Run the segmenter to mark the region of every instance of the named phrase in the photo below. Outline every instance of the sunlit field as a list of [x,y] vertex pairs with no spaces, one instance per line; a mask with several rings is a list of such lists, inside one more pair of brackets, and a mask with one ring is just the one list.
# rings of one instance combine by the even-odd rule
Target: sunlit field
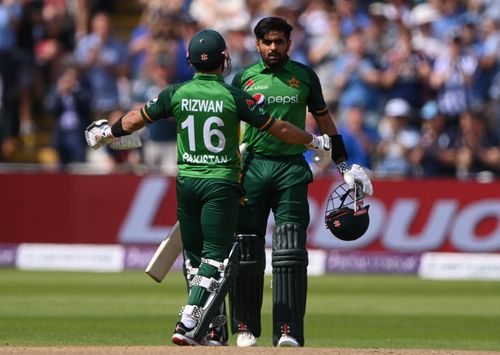
[[[319,277],[310,277],[306,321],[306,347],[413,349],[500,350],[500,282],[440,281],[422,280],[414,276],[352,275],[345,274]],[[159,285],[142,272],[136,271],[116,273],[27,272],[10,269],[0,269],[0,346],[25,346],[118,345],[122,346],[143,345],[171,345],[170,339],[180,308],[186,300],[185,286],[181,273],[172,273]],[[259,346],[271,346],[271,280],[267,276],[263,312],[263,334],[259,341]],[[234,338],[229,342],[234,345]]]

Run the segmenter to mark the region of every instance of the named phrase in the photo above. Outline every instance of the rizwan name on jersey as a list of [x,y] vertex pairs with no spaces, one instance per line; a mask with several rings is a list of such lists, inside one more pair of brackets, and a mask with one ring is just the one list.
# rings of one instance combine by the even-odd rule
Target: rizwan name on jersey
[[215,101],[216,100],[191,99],[181,99],[181,111],[198,112],[206,112],[223,113],[223,101],[219,100]]
[[228,159],[227,155],[222,156],[210,155],[192,155],[187,152],[183,154],[182,159],[183,157],[183,162],[187,163],[196,164],[223,164],[228,163],[229,159]]

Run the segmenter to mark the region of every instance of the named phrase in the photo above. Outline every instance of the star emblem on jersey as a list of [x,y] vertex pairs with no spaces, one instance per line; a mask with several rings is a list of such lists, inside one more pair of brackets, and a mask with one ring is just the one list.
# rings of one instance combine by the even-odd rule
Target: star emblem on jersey
[[290,87],[294,87],[298,89],[299,89],[299,84],[300,82],[294,77],[293,77],[289,80],[287,80],[289,84]]
[[201,60],[204,61],[208,60],[208,55],[206,53],[202,53],[201,56]]

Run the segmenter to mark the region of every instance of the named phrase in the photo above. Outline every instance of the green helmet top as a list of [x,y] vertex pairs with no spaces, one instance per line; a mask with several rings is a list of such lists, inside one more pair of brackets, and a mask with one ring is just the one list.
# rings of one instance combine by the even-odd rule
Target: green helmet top
[[198,31],[191,39],[188,48],[188,59],[193,65],[202,64],[211,64],[223,61],[225,57],[223,53],[226,49],[226,44],[224,38],[216,31],[208,29]]

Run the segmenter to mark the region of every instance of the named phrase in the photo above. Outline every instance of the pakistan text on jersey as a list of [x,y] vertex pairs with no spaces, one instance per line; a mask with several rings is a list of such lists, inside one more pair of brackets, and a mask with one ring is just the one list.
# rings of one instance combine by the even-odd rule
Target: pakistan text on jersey
[[223,113],[223,101],[219,100],[215,101],[216,100],[192,99],[181,99],[181,111],[198,112],[206,112]]
[[183,162],[187,163],[196,164],[224,164],[228,162],[229,160],[227,155],[222,156],[212,155],[192,155],[188,153],[184,153],[182,157],[183,161]]

